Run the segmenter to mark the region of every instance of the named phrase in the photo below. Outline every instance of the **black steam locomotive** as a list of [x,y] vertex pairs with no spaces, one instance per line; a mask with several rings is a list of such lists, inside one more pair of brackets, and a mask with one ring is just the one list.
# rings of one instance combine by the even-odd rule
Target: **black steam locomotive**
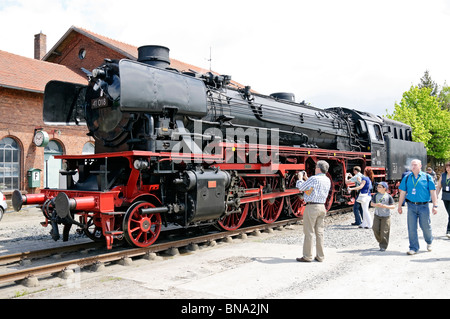
[[426,160],[426,151],[422,143],[411,142],[411,128],[407,125],[370,114],[344,108],[321,109],[294,101],[293,93],[277,93],[267,96],[253,92],[250,87],[235,87],[229,75],[200,74],[190,70],[183,72],[170,68],[169,49],[159,46],[139,47],[138,61],[126,60],[114,61],[106,59],[103,65],[87,73],[89,86],[53,81],[47,84],[44,97],[44,123],[49,124],[86,125],[95,142],[95,155],[63,155],[64,169],[60,172],[65,182],[57,189],[44,189],[38,194],[23,195],[17,190],[13,195],[13,205],[17,211],[24,204],[40,204],[47,223],[52,224],[52,238],[59,239],[58,223],[64,225],[63,237],[66,241],[71,225],[78,225],[92,240],[105,240],[110,249],[114,239],[125,239],[134,246],[147,247],[156,240],[163,226],[174,224],[184,227],[213,224],[227,230],[237,229],[249,218],[272,224],[283,213],[301,218],[305,203],[295,185],[295,173],[303,169],[312,174],[317,161],[323,159],[330,163],[329,177],[332,183],[326,206],[353,204],[355,194],[348,193],[344,182],[345,176],[354,166],[371,167],[377,180],[387,180],[394,195],[405,167],[413,157]]

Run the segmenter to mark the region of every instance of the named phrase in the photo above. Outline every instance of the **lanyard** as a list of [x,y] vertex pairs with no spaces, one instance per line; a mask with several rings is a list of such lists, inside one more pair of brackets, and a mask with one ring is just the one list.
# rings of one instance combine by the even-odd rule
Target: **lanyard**
[[380,197],[382,198],[380,199],[376,202],[381,203],[382,202],[386,195],[386,193],[382,195],[384,196]]
[[414,174],[412,178],[413,180],[413,189],[415,189],[418,183],[418,181],[419,181],[421,176],[419,172],[419,174],[416,182],[414,182]]

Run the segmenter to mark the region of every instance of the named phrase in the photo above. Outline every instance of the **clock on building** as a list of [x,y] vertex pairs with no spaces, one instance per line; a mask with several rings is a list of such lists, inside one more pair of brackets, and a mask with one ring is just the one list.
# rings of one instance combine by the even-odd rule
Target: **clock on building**
[[42,130],[38,130],[37,132],[36,130],[33,140],[34,144],[39,147],[45,147],[49,142],[49,137],[48,133]]

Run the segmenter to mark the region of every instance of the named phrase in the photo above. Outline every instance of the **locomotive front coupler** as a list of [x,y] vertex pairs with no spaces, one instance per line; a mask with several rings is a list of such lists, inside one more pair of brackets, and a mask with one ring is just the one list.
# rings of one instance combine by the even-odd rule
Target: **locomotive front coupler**
[[[69,234],[72,224],[76,224],[81,227],[85,227],[85,225],[79,223],[73,220],[72,214],[68,214],[65,218],[60,216],[55,208],[55,202],[54,198],[53,198],[46,201],[42,207],[42,212],[49,222],[51,227],[50,234],[53,240],[56,241],[60,239],[59,227],[57,226],[60,224],[64,225],[63,232],[63,241],[68,241],[69,237]],[[40,223],[43,225],[45,223]]]
[[63,230],[63,242],[68,241],[69,237],[69,233],[72,225],[74,223],[79,226],[82,225],[78,223],[73,220],[72,216],[68,217],[62,218],[58,216],[56,211],[53,211],[51,216],[50,223],[52,228],[50,232],[51,237],[55,241],[59,240],[60,236],[59,231],[58,224],[62,224],[64,225]]

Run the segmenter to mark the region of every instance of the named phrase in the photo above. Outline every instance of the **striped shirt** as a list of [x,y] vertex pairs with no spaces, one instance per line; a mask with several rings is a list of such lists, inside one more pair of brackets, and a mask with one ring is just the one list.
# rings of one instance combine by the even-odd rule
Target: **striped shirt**
[[330,179],[324,174],[323,173],[312,176],[305,181],[303,180],[299,180],[296,182],[296,186],[299,190],[304,192],[304,199],[306,202],[321,203],[325,204],[331,185]]

